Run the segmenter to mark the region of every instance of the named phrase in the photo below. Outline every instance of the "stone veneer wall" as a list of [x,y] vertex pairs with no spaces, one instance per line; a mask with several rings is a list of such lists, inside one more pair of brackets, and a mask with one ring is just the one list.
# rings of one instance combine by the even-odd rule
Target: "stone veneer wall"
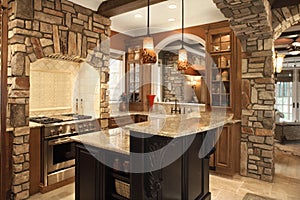
[[184,98],[184,82],[185,80],[183,75],[181,75],[179,71],[174,67],[174,63],[176,63],[178,59],[178,56],[168,52],[164,52],[163,55],[163,65],[168,66],[168,67],[163,68],[163,73],[162,77],[163,83],[163,93],[163,98],[167,98],[168,99],[174,97],[176,97],[181,102]]
[[230,24],[236,35],[241,41],[243,54],[242,63],[242,124],[241,147],[241,175],[247,176],[267,181],[272,181],[274,174],[274,112],[275,96],[274,91],[275,89],[273,71],[274,41],[284,30],[299,21],[299,6],[293,6],[289,8],[275,9],[272,12],[268,0],[247,0],[243,1],[231,0],[214,0],[218,8],[220,8],[224,15],[230,19]]
[[109,52],[110,20],[101,16],[90,10],[77,5],[65,0],[13,0],[8,3],[10,8],[9,15],[9,51],[8,85],[9,89],[8,94],[8,98],[7,127],[14,127],[13,136],[13,153],[12,157],[13,175],[13,182],[12,191],[15,199],[25,199],[29,197],[29,167],[30,163],[29,154],[29,125],[29,68],[30,64],[41,58],[48,57],[58,57],[59,59],[78,60],[78,58],[82,58],[96,69],[100,73],[101,89],[100,93],[101,123],[101,128],[108,128],[108,123],[109,111],[108,96],[109,60]]
[[298,5],[292,6],[275,9],[272,9],[272,17],[273,15],[272,24],[274,32],[274,39],[277,39],[281,34],[283,32],[290,27],[299,23],[300,21],[300,4]]

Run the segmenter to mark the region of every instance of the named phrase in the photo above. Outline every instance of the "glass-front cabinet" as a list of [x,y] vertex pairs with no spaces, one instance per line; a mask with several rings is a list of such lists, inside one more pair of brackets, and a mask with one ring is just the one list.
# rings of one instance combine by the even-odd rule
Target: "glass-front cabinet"
[[[206,59],[207,82],[209,94],[207,95],[208,99],[207,102],[211,108],[226,108],[227,111],[233,113],[235,119],[241,119],[241,84],[241,49],[240,44],[233,32],[229,27],[229,24],[225,24],[222,27],[219,23],[207,28],[206,45],[207,54]],[[218,173],[223,174],[232,175],[240,171],[239,167],[240,161],[239,149],[241,130],[240,123],[234,123],[232,124],[226,124],[222,129],[218,130],[220,134],[215,145],[215,151],[210,158],[210,169],[214,170]]]
[[147,95],[150,94],[151,90],[151,66],[141,64],[139,57],[140,57],[140,52],[138,49],[134,51],[129,51],[126,55],[126,70],[125,68],[126,76],[126,88],[125,88],[129,103],[129,110],[140,111],[147,111],[148,109],[148,104]]
[[137,62],[129,62],[128,64],[129,76],[129,80],[128,78],[129,84],[128,82],[129,88],[128,88],[130,96],[129,101],[130,102],[139,102],[141,101],[140,96],[140,78],[141,74],[140,73],[140,64]]
[[239,60],[233,58],[238,58],[237,44],[237,40],[234,35],[231,29],[227,28],[218,28],[214,29],[209,29],[207,32],[207,53],[209,54],[208,58],[210,64],[207,66],[209,74],[208,79],[209,91],[210,93],[209,98],[210,106],[215,107],[225,107],[231,110],[234,110],[233,106],[233,102],[236,89],[240,90],[240,88],[236,88],[234,85],[238,79],[237,75],[238,71],[237,67],[239,63]]

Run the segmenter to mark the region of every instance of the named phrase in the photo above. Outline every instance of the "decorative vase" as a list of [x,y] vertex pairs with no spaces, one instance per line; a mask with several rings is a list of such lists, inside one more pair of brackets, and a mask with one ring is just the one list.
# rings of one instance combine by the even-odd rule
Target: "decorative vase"
[[126,111],[127,107],[127,103],[124,101],[123,101],[119,103],[119,111]]
[[154,103],[154,99],[156,95],[147,95],[147,96],[149,103],[150,110],[152,110],[152,108]]
[[222,72],[222,81],[227,81],[228,79],[228,75],[229,75],[227,71],[226,70]]

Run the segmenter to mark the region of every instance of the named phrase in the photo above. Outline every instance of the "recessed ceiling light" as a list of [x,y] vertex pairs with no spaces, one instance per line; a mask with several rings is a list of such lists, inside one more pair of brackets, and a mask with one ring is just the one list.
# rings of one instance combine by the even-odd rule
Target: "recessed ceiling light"
[[300,46],[300,42],[299,42],[296,41],[291,44],[294,46],[298,46],[299,47]]
[[169,22],[173,22],[177,19],[173,18],[169,18],[168,20]]
[[170,9],[176,9],[177,7],[177,5],[175,4],[171,4],[167,7]]
[[136,18],[142,18],[143,16],[139,13],[138,13],[133,16]]

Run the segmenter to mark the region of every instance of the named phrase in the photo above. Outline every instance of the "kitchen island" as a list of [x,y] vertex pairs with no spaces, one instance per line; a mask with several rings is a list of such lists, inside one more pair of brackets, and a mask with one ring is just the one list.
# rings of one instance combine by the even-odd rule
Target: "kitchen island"
[[171,199],[206,200],[211,199],[211,195],[209,191],[209,155],[213,147],[220,128],[225,124],[232,120],[232,114],[226,114],[223,116],[218,113],[214,114],[209,112],[199,114],[165,115],[149,115],[149,120],[145,122],[129,125],[123,128],[120,128],[86,134],[73,137],[73,140],[77,142],[76,149],[76,186],[75,195],[77,200],[82,199],[117,199],[150,200]]

